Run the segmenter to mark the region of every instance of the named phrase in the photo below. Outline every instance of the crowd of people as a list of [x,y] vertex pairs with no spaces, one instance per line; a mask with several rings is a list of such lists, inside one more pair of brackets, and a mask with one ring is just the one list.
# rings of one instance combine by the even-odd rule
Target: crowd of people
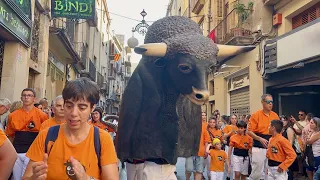
[[[185,166],[186,168],[186,179],[189,180],[193,172],[195,180],[199,180],[204,179],[203,171],[207,168],[207,176],[212,180],[228,179],[243,180],[247,179],[254,180],[264,179],[285,180],[292,180],[301,177],[306,177],[310,180],[320,180],[320,170],[318,170],[320,163],[320,125],[319,118],[315,117],[312,113],[308,113],[304,110],[300,110],[297,115],[300,119],[296,120],[293,115],[287,116],[283,115],[279,117],[273,110],[273,99],[270,94],[266,94],[261,97],[262,109],[250,115],[243,115],[239,117],[235,114],[230,116],[221,116],[218,110],[214,111],[213,116],[207,119],[206,113],[202,112],[202,131],[199,151],[198,155],[187,158]],[[201,151],[205,147],[206,151]]]
[[111,180],[115,180],[119,179],[118,170],[118,161],[112,137],[115,136],[116,128],[116,122],[112,118],[109,123],[114,125],[103,124],[104,113],[103,108],[95,106],[99,101],[99,89],[96,84],[85,78],[80,78],[76,80],[69,82],[64,89],[62,94],[54,99],[50,108],[47,98],[43,98],[36,104],[36,93],[33,89],[27,88],[22,91],[21,96],[21,101],[17,101],[12,103],[7,99],[0,99],[0,116],[9,111],[9,115],[1,121],[0,138],[0,179],[5,180],[10,179],[14,180],[29,179],[35,179],[39,180],[46,179],[79,179],[77,180],[99,179],[106,177]]
[[[44,98],[37,103],[35,90],[28,88],[24,89],[21,94],[21,101],[11,102],[5,98],[0,100],[0,115],[10,112],[8,116],[1,121],[0,140],[0,166],[5,168],[0,168],[0,179],[24,180],[43,179],[58,179],[73,179],[83,180],[96,179],[107,179],[114,180],[119,179],[118,166],[118,160],[114,146],[114,137],[116,133],[117,120],[111,119],[106,123],[104,119],[106,115],[101,107],[96,106],[99,100],[99,88],[87,78],[80,78],[68,83],[64,89],[62,95],[56,97],[49,106],[48,100]],[[318,167],[320,163],[320,119],[304,110],[298,112],[298,121],[292,116],[278,116],[273,110],[273,100],[271,95],[267,94],[261,97],[262,109],[250,115],[241,115],[221,116],[217,109],[208,120],[205,112],[202,113],[202,132],[200,138],[199,151],[197,155],[186,158],[185,170],[187,180],[193,175],[195,180],[200,180],[204,178],[203,172],[207,169],[209,179],[214,180],[232,179],[239,180],[244,180],[248,178],[252,180],[264,179],[285,180],[292,180],[306,174],[309,180],[320,179]],[[123,168],[126,163],[127,180],[138,180],[143,179],[145,168],[145,161],[141,159],[134,159],[122,162]],[[165,179],[176,179],[173,172],[174,177]]]

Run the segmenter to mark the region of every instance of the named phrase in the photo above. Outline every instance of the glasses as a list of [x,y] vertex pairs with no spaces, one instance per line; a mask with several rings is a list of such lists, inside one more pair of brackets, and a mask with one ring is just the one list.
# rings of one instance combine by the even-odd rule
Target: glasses
[[35,96],[31,94],[23,94],[22,97],[27,98],[27,97],[30,98]]
[[300,116],[304,116],[304,114],[297,114]]
[[268,104],[272,103],[273,105],[273,100],[266,100],[264,101]]

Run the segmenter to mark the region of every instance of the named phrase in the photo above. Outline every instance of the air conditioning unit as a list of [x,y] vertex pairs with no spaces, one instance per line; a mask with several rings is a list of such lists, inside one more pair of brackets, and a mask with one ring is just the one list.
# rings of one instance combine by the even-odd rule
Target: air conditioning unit
[[274,15],[273,18],[273,26],[277,26],[282,24],[282,14],[278,13]]

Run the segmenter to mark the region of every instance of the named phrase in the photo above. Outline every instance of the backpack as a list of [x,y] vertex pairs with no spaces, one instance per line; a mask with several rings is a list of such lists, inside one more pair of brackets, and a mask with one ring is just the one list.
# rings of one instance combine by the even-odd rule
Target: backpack
[[[99,128],[94,126],[94,144],[95,152],[97,156],[99,169],[101,169],[101,162],[100,158],[101,152],[100,135]],[[49,141],[55,142],[58,136],[59,131],[60,127],[60,125],[55,125],[57,126],[50,127],[48,131],[48,133],[45,140],[45,153],[48,153],[48,145]],[[51,150],[53,146],[53,144],[50,149]],[[48,155],[49,157],[49,154]]]

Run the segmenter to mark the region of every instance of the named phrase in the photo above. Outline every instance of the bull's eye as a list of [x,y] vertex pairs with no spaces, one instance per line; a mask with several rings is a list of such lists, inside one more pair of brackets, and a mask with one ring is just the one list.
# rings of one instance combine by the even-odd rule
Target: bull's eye
[[181,64],[178,66],[181,72],[186,73],[190,73],[192,71],[192,67],[189,65],[185,64]]

